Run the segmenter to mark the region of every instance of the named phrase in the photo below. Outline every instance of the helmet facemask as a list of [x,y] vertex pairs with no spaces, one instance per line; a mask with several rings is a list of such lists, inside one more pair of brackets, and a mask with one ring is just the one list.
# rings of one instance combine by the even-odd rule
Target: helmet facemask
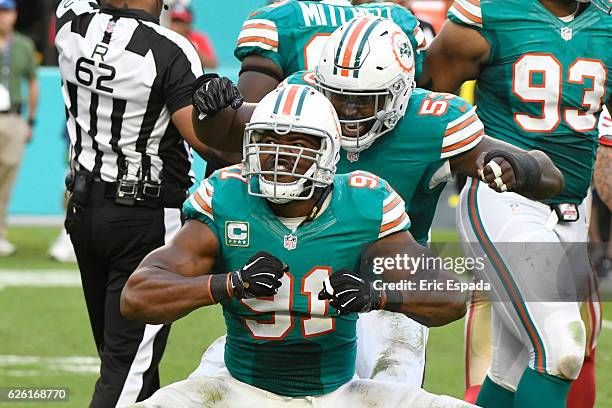
[[349,152],[358,152],[368,148],[378,138],[393,129],[405,113],[411,95],[414,88],[415,60],[414,52],[410,40],[400,27],[391,21],[381,18],[369,16],[355,17],[334,31],[323,49],[315,73],[314,80],[317,88],[331,100],[343,126],[342,147]]
[[[336,166],[339,146],[335,146],[335,140],[330,134],[319,129],[301,126],[264,123],[250,123],[245,130],[243,153],[243,174],[249,181],[249,194],[265,198],[274,203],[282,204],[295,200],[308,200],[312,197],[316,188],[329,186],[333,182]],[[295,145],[293,141],[285,144],[279,143],[279,139],[289,140],[290,135],[305,140],[319,139],[319,148]],[[257,177],[257,183],[250,182],[253,177]]]
[[376,139],[393,129],[404,114],[407,106],[406,102],[411,94],[415,83],[410,83],[402,76],[395,78],[386,88],[367,90],[353,90],[336,88],[325,84],[320,76],[315,76],[315,83],[318,88],[333,104],[338,114],[342,128],[342,147],[349,152],[358,152],[369,148]]

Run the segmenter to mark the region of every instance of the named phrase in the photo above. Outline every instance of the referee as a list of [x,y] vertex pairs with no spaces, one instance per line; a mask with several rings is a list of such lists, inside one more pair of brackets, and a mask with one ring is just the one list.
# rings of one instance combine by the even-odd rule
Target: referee
[[208,151],[196,138],[191,123],[191,89],[196,78],[203,74],[199,57],[192,45],[180,35],[159,26],[158,21],[163,5],[163,0],[94,0],[62,0],[57,7],[56,41],[71,144],[71,171],[66,181],[71,194],[66,217],[66,228],[74,245],[93,334],[101,361],[100,377],[96,383],[90,407],[121,407],[148,398],[159,388],[158,366],[164,350],[170,327],[163,325],[147,325],[127,320],[120,313],[120,295],[126,281],[145,255],[167,242],[180,228],[180,208],[192,183],[189,142],[201,155]]

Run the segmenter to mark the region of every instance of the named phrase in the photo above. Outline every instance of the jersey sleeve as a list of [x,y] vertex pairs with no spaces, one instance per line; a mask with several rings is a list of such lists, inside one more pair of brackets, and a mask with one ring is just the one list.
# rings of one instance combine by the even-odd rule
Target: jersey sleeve
[[484,137],[484,126],[476,113],[476,107],[472,107],[468,102],[461,98],[456,97],[451,99],[449,103],[448,111],[443,115],[445,128],[442,143],[440,158],[445,160],[453,157],[470,150],[477,146]]
[[91,0],[61,0],[56,9],[56,33],[67,23],[71,21],[76,17],[85,14],[97,11],[99,8],[97,1]]
[[396,232],[410,230],[411,222],[406,210],[404,201],[386,181],[381,180],[381,190],[384,198],[382,204],[382,214],[378,238],[380,239]]
[[473,28],[479,29],[483,29],[483,22],[481,4],[481,0],[455,0],[453,4],[450,8],[447,16],[449,20],[455,23]]
[[392,17],[394,22],[399,25],[408,37],[415,52],[415,79],[419,78],[422,72],[426,51],[428,46],[425,34],[421,28],[419,22],[411,12],[402,6],[395,6],[392,10]]
[[277,25],[278,19],[277,13],[275,9],[268,6],[253,12],[243,24],[238,38],[234,54],[238,60],[242,61],[247,57],[253,55],[258,55],[267,58],[271,60],[284,70],[285,62],[283,57],[279,51],[280,40],[279,29]]
[[182,211],[186,220],[197,220],[208,225],[219,240],[220,237],[219,231],[214,218],[214,206],[213,199],[215,189],[213,183],[215,182],[214,175],[203,181],[198,188],[184,203]]
[[606,107],[605,107],[600,116],[599,125],[599,138],[600,144],[608,146],[612,146],[612,120],[611,116]]

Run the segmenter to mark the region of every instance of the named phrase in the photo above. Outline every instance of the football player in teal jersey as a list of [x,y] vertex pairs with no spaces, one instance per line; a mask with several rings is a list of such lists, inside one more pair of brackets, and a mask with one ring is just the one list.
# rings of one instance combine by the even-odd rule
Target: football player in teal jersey
[[392,290],[383,283],[420,280],[455,283],[452,272],[434,269],[411,271],[392,265],[376,280],[368,280],[372,260],[400,255],[436,257],[432,252],[416,243],[407,230],[410,224],[403,202],[386,181],[368,172],[335,175],[340,146],[340,124],[330,101],[311,87],[294,85],[263,97],[245,131],[243,164],[217,171],[185,202],[184,213],[188,221],[171,242],[147,256],[129,280],[122,294],[122,311],[127,317],[155,324],[171,322],[203,306],[221,303],[228,333],[225,354],[226,369],[213,376],[188,379],[160,389],[151,398],[133,407],[180,408],[224,407],[243,408],[256,406],[275,407],[474,407],[451,397],[430,394],[418,387],[398,387],[396,383],[354,379],[357,313],[383,309],[412,316],[424,324],[438,326],[460,318],[465,312],[465,300],[461,292]]
[[247,102],[257,102],[266,94],[277,87],[285,78],[298,71],[315,68],[324,45],[327,39],[335,29],[355,17],[369,15],[387,18],[397,23],[409,37],[413,48],[416,52],[417,79],[421,70],[427,43],[417,19],[406,8],[392,3],[351,5],[350,0],[335,0],[307,1],[288,0],[275,3],[254,11],[244,23],[235,48],[235,55],[242,63],[238,87]]
[[[418,89],[413,91],[414,77],[414,62],[409,40],[398,26],[388,20],[372,17],[361,17],[350,21],[335,31],[324,49],[316,72],[297,73],[288,79],[289,83],[302,83],[316,77],[316,85],[324,90],[341,116],[344,151],[338,165],[339,171],[346,173],[356,170],[376,171],[384,173],[398,185],[398,193],[408,204],[408,213],[414,215],[411,233],[422,245],[426,243],[437,202],[445,182],[453,171],[475,176],[483,168],[478,159],[499,165],[497,178],[489,165],[484,170],[491,187],[499,191],[512,190],[531,196],[550,197],[562,189],[562,176],[542,152],[529,153],[484,136],[483,127],[471,106],[462,99],[446,94],[438,94]],[[360,319],[360,338],[382,337],[385,325],[403,327],[403,333],[411,333],[408,340],[381,338],[366,342],[374,345],[358,355],[358,373],[362,379],[384,374],[374,369],[379,358],[387,353],[391,345],[402,344],[403,357],[393,380],[410,384],[421,383],[424,367],[424,351],[427,335],[426,329],[412,324],[409,319],[373,313]],[[203,114],[220,116],[200,122],[204,135],[216,135],[229,145],[243,130],[250,106],[245,104],[235,115],[233,122],[218,121],[224,113],[235,114],[229,109],[219,114],[219,109],[231,103],[225,92],[217,92],[220,80],[212,78],[196,92],[196,108]],[[350,42],[351,37],[360,38],[367,33],[366,40]]]
[[[355,16],[368,15],[382,16],[396,22],[409,36],[416,53],[418,75],[422,66],[427,43],[418,21],[409,10],[395,4],[369,4],[353,6],[349,0],[326,0],[316,1],[286,0],[277,2],[253,11],[243,24],[234,52],[236,57],[241,61],[238,88],[246,102],[258,102],[288,76],[297,71],[314,68],[322,48],[330,34],[338,27]],[[207,163],[207,174],[219,168],[240,162],[240,154],[214,150]]]
[[[492,242],[513,242],[520,230],[523,241],[556,243],[587,242],[587,213],[582,203],[588,192],[597,145],[597,120],[605,102],[610,103],[612,84],[608,69],[612,64],[612,16],[612,3],[608,0],[543,0],[526,2],[517,0],[457,0],[449,11],[449,21],[429,49],[425,64],[435,91],[454,91],[466,80],[478,79],[477,93],[478,111],[488,135],[525,149],[540,149],[548,155],[565,176],[565,189],[550,199],[538,202],[509,194],[493,195],[474,180],[464,189],[460,203],[460,222],[464,239],[490,248]],[[526,288],[512,289],[514,276],[531,272],[545,279],[541,271],[513,269],[509,264],[518,260],[512,254],[501,254],[492,257],[496,266],[489,266],[503,277],[508,293],[514,292],[512,304],[493,304],[493,336],[503,340],[494,347],[488,376],[478,397],[478,403],[486,407],[531,406],[564,407],[570,383],[578,377],[567,400],[570,407],[592,407],[595,401],[594,352],[601,316],[598,301],[584,302],[583,325],[579,305],[562,303],[554,313],[544,305],[534,304],[524,307]],[[572,258],[574,270],[591,270],[585,251]],[[514,359],[519,351],[525,356],[518,365]],[[479,333],[474,337],[481,339],[487,333]],[[477,389],[468,390],[472,399]]]

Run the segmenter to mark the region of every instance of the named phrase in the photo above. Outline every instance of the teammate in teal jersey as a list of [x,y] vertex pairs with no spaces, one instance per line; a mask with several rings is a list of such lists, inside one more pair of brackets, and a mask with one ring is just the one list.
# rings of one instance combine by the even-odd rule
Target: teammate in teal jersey
[[[128,317],[152,323],[171,322],[202,306],[221,303],[228,333],[225,355],[227,369],[214,376],[185,380],[163,388],[135,407],[302,407],[306,406],[329,407],[473,407],[451,397],[433,395],[418,388],[400,387],[396,384],[370,380],[354,380],[357,313],[381,309],[407,314],[427,325],[443,325],[461,317],[466,312],[463,294],[444,290],[434,294],[377,289],[374,282],[364,279],[371,259],[399,255],[436,257],[428,250],[418,245],[407,231],[410,222],[401,199],[385,181],[368,172],[334,175],[340,147],[340,126],[333,108],[323,95],[308,86],[294,86],[273,92],[261,101],[245,131],[244,164],[216,171],[184,204],[187,223],[170,243],[146,257],[128,282],[122,296],[122,312]],[[443,270],[419,270],[414,277],[399,265],[383,272],[381,282],[422,279],[454,282],[453,274]]]
[[[549,197],[562,189],[562,176],[542,152],[528,153],[483,135],[482,125],[471,106],[461,99],[447,94],[436,94],[413,88],[414,63],[409,41],[398,26],[386,19],[363,17],[352,20],[335,31],[324,49],[317,71],[317,85],[324,89],[342,117],[342,145],[344,149],[339,166],[341,172],[363,170],[383,172],[399,186],[398,192],[408,204],[408,214],[416,214],[410,231],[421,243],[425,243],[440,192],[452,170],[475,176],[483,167],[477,158],[500,165],[496,178],[490,165],[483,169],[491,187],[500,191],[515,190],[530,196]],[[369,314],[360,320],[360,338],[370,338],[384,332],[386,324],[402,328],[404,333],[411,333],[410,340],[385,338],[366,342],[372,345],[358,357],[358,372],[361,378],[370,378],[379,357],[389,353],[390,344],[403,351],[404,359],[393,380],[416,385],[422,381],[427,330],[405,319]],[[211,115],[230,103],[225,92],[217,92],[218,79],[213,78],[195,94],[198,112]],[[244,128],[244,122],[223,123],[224,127],[205,129],[216,124],[218,117],[202,121],[200,125],[206,135],[216,135],[225,143],[231,143]],[[357,68],[353,65],[361,52],[347,40],[358,30],[368,32],[361,61]],[[235,117],[249,117],[250,105],[243,105]],[[308,72],[290,77],[289,82],[315,76]],[[533,184],[525,183],[528,178]]]
[[369,15],[387,18],[399,25],[409,37],[416,53],[418,79],[423,62],[426,40],[417,20],[406,8],[390,3],[353,6],[349,0],[298,1],[289,0],[278,2],[253,12],[244,23],[235,48],[235,55],[242,63],[241,72],[238,87],[247,102],[257,102],[266,94],[273,89],[288,76],[300,70],[314,69],[324,44],[331,33],[338,27],[355,17]]
[[[463,191],[460,203],[460,221],[463,238],[490,248],[491,244],[514,241],[518,233],[525,241],[561,244],[587,242],[586,212],[582,204],[590,184],[597,145],[597,119],[605,101],[610,104],[612,81],[607,70],[612,64],[612,22],[610,1],[541,0],[528,2],[516,0],[457,0],[448,12],[449,20],[428,51],[425,66],[433,81],[433,90],[454,92],[465,80],[478,79],[477,96],[479,113],[488,135],[526,149],[540,149],[548,155],[565,176],[565,190],[542,204],[511,195],[492,195],[473,180]],[[489,267],[503,277],[507,293],[515,293],[512,304],[496,303],[493,308],[493,335],[504,340],[494,348],[489,374],[477,400],[484,406],[538,406],[557,407],[564,406],[570,383],[579,376],[585,353],[584,367],[567,400],[570,407],[592,407],[595,401],[594,358],[593,354],[601,315],[598,302],[585,302],[586,328],[581,324],[579,305],[563,303],[554,311],[536,303],[524,308],[526,288],[513,289],[513,276],[526,273],[544,277],[540,270],[518,268],[512,264],[518,262],[516,254],[499,253],[492,257],[496,267]],[[581,250],[579,256],[570,257],[574,270],[590,270],[586,250]],[[520,351],[528,356],[516,365],[515,357]],[[538,245],[532,245],[526,255],[533,255]],[[477,387],[468,391],[470,399],[478,391]],[[482,339],[486,333],[476,333],[475,338]],[[553,249],[547,255],[555,259]],[[578,332],[569,327],[582,327]],[[550,316],[562,316],[556,321]],[[577,343],[572,338],[585,339]]]
[[[368,15],[381,16],[390,19],[400,25],[410,38],[417,55],[417,71],[421,69],[427,44],[426,39],[417,19],[404,7],[390,3],[353,6],[349,0],[331,0],[313,1],[288,0],[277,2],[254,11],[243,24],[236,46],[235,55],[241,62],[238,87],[246,102],[258,102],[288,76],[299,70],[313,69],[319,58],[319,54],[329,35],[338,27],[355,16]],[[240,154],[214,150],[207,158],[207,175],[219,168],[240,162]]]

